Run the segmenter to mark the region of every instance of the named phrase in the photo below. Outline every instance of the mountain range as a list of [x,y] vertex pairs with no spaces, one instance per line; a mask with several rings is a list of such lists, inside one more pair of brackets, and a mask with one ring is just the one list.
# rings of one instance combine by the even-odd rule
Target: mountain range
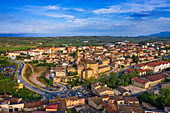
[[[0,37],[54,37],[55,35],[54,34],[50,34],[36,33],[0,33]],[[158,33],[147,35],[143,35],[137,37],[170,37],[170,31],[166,31]]]

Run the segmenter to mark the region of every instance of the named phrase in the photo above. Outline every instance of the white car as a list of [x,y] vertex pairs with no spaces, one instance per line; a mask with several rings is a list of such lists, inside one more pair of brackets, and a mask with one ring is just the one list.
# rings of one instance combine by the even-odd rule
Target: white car
[[83,95],[79,92],[76,92],[76,96],[81,97]]

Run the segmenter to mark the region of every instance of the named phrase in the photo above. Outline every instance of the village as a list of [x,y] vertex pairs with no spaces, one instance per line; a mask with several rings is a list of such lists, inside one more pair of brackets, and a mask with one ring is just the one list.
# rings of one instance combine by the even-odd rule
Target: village
[[[16,74],[17,82],[20,84],[21,88],[25,87],[34,92],[43,96],[40,101],[30,101],[19,98],[9,94],[4,95],[0,95],[1,102],[0,107],[0,112],[10,112],[17,113],[22,112],[45,113],[55,112],[56,113],[122,113],[170,113],[170,63],[169,59],[170,49],[170,42],[134,43],[127,41],[117,41],[115,42],[111,42],[103,46],[69,46],[65,45],[62,47],[38,47],[30,50],[12,51],[7,52],[7,60],[17,62],[19,66],[18,72]],[[11,71],[15,71],[15,68],[11,67]],[[149,95],[147,100],[144,95]],[[5,70],[4,68],[0,68],[1,70]],[[88,41],[84,42],[88,44]],[[5,56],[2,53],[1,56]]]

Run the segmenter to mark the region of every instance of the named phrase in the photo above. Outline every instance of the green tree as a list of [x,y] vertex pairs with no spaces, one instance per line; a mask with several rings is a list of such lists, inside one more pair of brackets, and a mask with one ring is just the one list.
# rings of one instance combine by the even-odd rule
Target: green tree
[[112,72],[111,74],[110,72],[110,75],[108,79],[107,84],[109,87],[114,88],[118,87],[119,81],[119,77],[118,79],[117,73]]
[[17,89],[18,83],[14,83],[16,82],[9,80],[11,79],[4,79],[0,80],[0,91],[4,93],[5,96],[7,93],[12,93]]
[[160,91],[161,96],[160,97],[162,101],[161,102],[163,106],[170,106],[170,89],[168,88],[162,88]]
[[100,81],[103,83],[107,84],[108,79],[106,74],[102,74],[100,78]]
[[137,65],[139,61],[139,60],[137,56],[133,55],[132,54],[133,63],[134,61]]

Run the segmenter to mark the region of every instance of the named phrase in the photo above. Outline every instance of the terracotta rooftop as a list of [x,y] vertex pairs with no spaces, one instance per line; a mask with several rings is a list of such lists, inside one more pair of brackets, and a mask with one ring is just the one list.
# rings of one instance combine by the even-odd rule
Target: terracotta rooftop
[[121,86],[120,86],[116,89],[122,93],[128,92],[128,90]]
[[161,65],[161,64],[165,64],[170,63],[170,62],[161,60],[160,61],[152,62],[148,63],[147,65],[151,67],[155,67]]
[[162,73],[157,73],[159,74],[155,74],[143,77],[144,78],[145,78],[151,81],[154,81],[166,78],[167,76],[166,75]]
[[12,97],[8,97],[4,99],[8,99],[9,100],[11,104],[18,103],[23,99],[21,98],[16,98]]
[[147,64],[141,63],[143,64],[134,65],[137,67],[142,67],[146,65]]
[[141,72],[145,72],[147,70],[144,70],[136,68],[131,68],[132,69],[127,69],[127,72],[130,73],[130,72],[135,70],[136,69],[137,69],[139,73]]
[[8,103],[10,101],[8,100],[3,100],[2,103]]
[[59,95],[55,98],[61,100],[61,101],[68,100],[78,100],[79,99],[78,96],[69,97],[65,98],[61,98]]
[[112,91],[114,90],[108,87],[100,87],[95,90],[100,93],[108,90],[111,91]]
[[35,102],[29,103],[24,103],[24,108],[31,108],[38,107],[44,104],[43,101],[39,101]]
[[169,61],[165,61],[161,60],[159,61],[151,62],[144,64],[146,63],[135,65],[137,67],[141,67],[146,65],[151,67],[155,67],[161,65],[161,64],[165,64],[170,63]]
[[90,67],[86,69],[84,70],[94,70],[90,68]]
[[102,99],[96,96],[97,97],[89,97],[88,100],[90,100],[97,105],[100,105],[102,103]]
[[124,96],[120,96],[114,95],[115,96],[111,96],[110,95],[109,100],[117,100],[115,101],[120,100],[124,100],[123,97]]
[[47,104],[46,109],[57,109],[58,105],[56,104],[52,104],[54,105],[48,105]]
[[129,106],[137,107],[140,106],[139,103],[129,103]]
[[127,106],[119,106],[118,109],[119,107],[119,112],[122,113],[133,113],[131,112],[138,113],[143,113],[143,109],[141,107],[137,107]]
[[107,113],[119,113],[115,105],[113,104],[107,104],[106,102],[102,102],[103,107],[106,109]]
[[135,77],[131,80],[141,83],[145,84],[143,83],[147,83],[147,81],[136,77]]
[[124,99],[126,102],[131,101],[140,101],[136,98],[138,97],[124,97]]
[[97,62],[92,60],[84,59],[82,59],[81,62],[83,62],[87,64],[97,64]]

